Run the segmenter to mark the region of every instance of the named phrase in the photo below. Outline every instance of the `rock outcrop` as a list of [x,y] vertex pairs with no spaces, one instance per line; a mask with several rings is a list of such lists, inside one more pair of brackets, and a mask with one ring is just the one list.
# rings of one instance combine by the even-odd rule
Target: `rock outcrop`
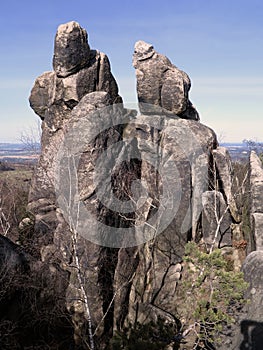
[[250,208],[252,233],[253,233],[254,239],[255,250],[263,250],[263,199],[262,201],[263,195],[263,169],[262,162],[254,151],[252,151],[250,157],[250,202],[251,210]]
[[243,269],[245,278],[249,284],[249,287],[247,291],[247,297],[250,301],[244,311],[244,315],[241,319],[241,333],[237,338],[237,348],[244,349],[246,348],[257,349],[261,348],[263,339],[262,335],[263,325],[263,321],[262,317],[263,311],[263,282],[262,278],[263,260],[263,178],[263,168],[262,163],[255,151],[251,151],[249,164],[250,168],[249,184],[250,192],[250,206],[251,228],[252,249],[254,250],[245,259],[242,269]]
[[135,49],[133,57],[133,64],[136,69],[137,89],[139,104],[141,113],[156,113],[158,105],[158,113],[164,113],[173,112],[171,113],[185,119],[199,120],[199,116],[198,113],[190,101],[188,95],[191,85],[190,79],[186,73],[180,70],[169,61],[171,60],[155,51],[152,45],[142,41],[138,41],[135,45]]
[[[231,246],[231,223],[238,220],[234,198],[231,192],[230,166],[226,151],[218,147],[215,132],[199,122],[199,116],[188,97],[191,84],[188,75],[177,68],[164,56],[156,52],[152,46],[141,41],[136,43],[133,62],[136,70],[140,115],[123,107],[116,82],[111,73],[107,56],[89,48],[86,31],[75,22],[70,22],[59,27],[56,37],[53,63],[54,71],[45,73],[38,78],[31,92],[30,105],[42,120],[42,152],[34,177],[29,199],[29,209],[35,216],[35,228],[33,240],[40,259],[48,265],[50,274],[59,279],[60,270],[65,287],[61,297],[65,302],[74,326],[74,338],[77,345],[85,347],[86,330],[91,321],[96,347],[102,349],[112,335],[113,329],[122,331],[127,325],[155,321],[160,317],[166,322],[177,323],[175,290],[181,275],[181,264],[185,243],[192,238],[211,246],[219,224],[220,232],[214,246]],[[213,222],[209,221],[210,214],[216,212]],[[214,212],[215,198],[220,210]],[[218,215],[224,219],[218,223]]]
[[246,259],[243,265],[243,270],[247,281],[249,282],[248,297],[250,299],[250,303],[248,305],[248,312],[246,318],[251,321],[262,322],[263,305],[262,300],[263,302],[263,278],[262,274],[263,264],[263,253],[260,249],[260,251],[255,251],[249,254]]
[[86,30],[80,27],[78,23],[72,21],[63,25],[60,25],[57,32],[55,40],[53,63],[53,67],[58,77],[64,78],[77,72],[81,69],[88,65],[90,58],[90,48],[88,43],[88,39]]
[[221,186],[221,190],[223,193],[232,216],[236,222],[240,222],[241,218],[238,212],[236,201],[234,197],[233,190],[233,175],[232,164],[230,156],[228,150],[224,147],[217,147],[217,149],[213,150],[213,154],[214,164],[218,173],[218,179],[220,182],[219,186]]
[[111,73],[109,60],[105,54],[95,50],[90,50],[87,40],[87,32],[75,22],[70,22],[59,27],[56,35],[55,44],[55,51],[53,61],[54,72],[44,72],[36,81],[30,96],[30,104],[33,109],[41,118],[53,133],[58,130],[62,121],[68,117],[73,107],[76,106],[83,96],[91,92],[98,91],[107,91],[114,102],[121,102],[121,98],[118,94],[118,88],[115,80]]
[[[29,209],[35,216],[35,223],[34,244],[42,261],[49,264],[51,275],[57,275],[58,268],[69,274],[67,287],[61,295],[64,299],[74,325],[75,340],[79,345],[83,338],[86,320],[83,304],[79,300],[83,297],[80,293],[80,285],[76,284],[77,277],[74,266],[76,262],[72,256],[72,249],[78,250],[78,259],[79,267],[84,271],[82,279],[90,284],[86,286],[94,327],[98,326],[109,304],[108,300],[112,294],[111,280],[114,269],[114,264],[106,271],[107,277],[103,286],[100,275],[107,262],[107,250],[89,242],[80,236],[74,249],[72,231],[62,216],[57,204],[54,183],[56,175],[56,156],[60,146],[65,140],[65,134],[72,128],[77,128],[77,120],[100,107],[122,101],[118,93],[118,88],[115,80],[111,73],[108,59],[106,55],[98,51],[89,49],[86,32],[75,21],[59,26],[55,41],[55,51],[53,63],[55,72],[46,72],[38,78],[31,92],[30,105],[42,120],[42,151],[34,177],[29,197]],[[80,162],[80,173],[87,173],[94,157],[94,150],[83,148],[87,155],[82,158],[86,161],[86,167]],[[104,135],[111,143],[115,140],[114,133],[121,134],[117,128]],[[81,133],[75,137],[81,142],[86,135],[84,130],[79,129]],[[103,321],[96,332],[100,337],[103,332]],[[90,188],[81,186],[82,195],[86,195]],[[99,149],[101,143],[95,140],[95,148]],[[93,130],[97,130],[96,119],[94,120]],[[108,143],[103,140],[103,144],[107,147]],[[106,316],[104,321],[108,322]],[[114,252],[112,258],[114,262]]]
[[244,276],[249,285],[245,296],[249,301],[244,307],[239,316],[239,321],[233,328],[233,334],[227,341],[231,349],[260,349],[262,346],[263,337],[262,339],[263,321],[262,317],[263,311],[263,282],[262,278],[263,260],[263,199],[262,195],[263,191],[263,170],[262,163],[255,151],[251,151],[249,162],[249,194],[250,204],[249,209],[251,228],[249,253],[245,258],[242,265]]
[[[246,281],[250,284],[246,293],[246,297],[249,301],[242,311],[240,315],[239,321],[235,330],[231,347],[231,349],[260,349],[262,346],[263,336],[262,338],[263,324],[262,320],[263,306],[263,283],[262,279],[263,257],[263,253],[261,249],[250,253],[246,258],[243,265],[243,270]],[[231,338],[227,343],[231,344]]]

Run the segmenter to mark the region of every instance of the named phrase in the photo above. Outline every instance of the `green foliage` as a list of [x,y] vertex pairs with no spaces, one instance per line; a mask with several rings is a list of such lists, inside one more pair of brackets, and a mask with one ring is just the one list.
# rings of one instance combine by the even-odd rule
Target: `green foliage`
[[180,316],[186,330],[193,323],[198,343],[202,343],[207,342],[211,343],[218,341],[218,337],[224,325],[229,325],[234,321],[233,314],[245,301],[243,295],[248,286],[244,279],[242,272],[229,271],[229,265],[222,255],[220,249],[216,249],[209,254],[200,250],[196,243],[190,241],[186,246],[184,259],[184,275],[181,288],[183,308]]
[[[158,318],[157,324],[152,322],[145,324],[136,323],[134,327],[125,328],[123,332],[116,332],[111,340],[109,349],[112,350],[161,350],[166,348],[167,344],[171,343],[177,331],[174,324],[166,324],[162,319]],[[178,349],[178,345],[174,345],[174,349]]]

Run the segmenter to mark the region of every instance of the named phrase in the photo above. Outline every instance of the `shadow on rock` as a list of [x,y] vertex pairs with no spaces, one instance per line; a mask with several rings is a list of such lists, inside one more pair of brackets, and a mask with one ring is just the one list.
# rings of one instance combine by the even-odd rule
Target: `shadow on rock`
[[241,334],[242,332],[244,338],[240,347],[240,350],[260,350],[262,349],[263,341],[263,322],[258,322],[250,320],[243,320],[241,324]]

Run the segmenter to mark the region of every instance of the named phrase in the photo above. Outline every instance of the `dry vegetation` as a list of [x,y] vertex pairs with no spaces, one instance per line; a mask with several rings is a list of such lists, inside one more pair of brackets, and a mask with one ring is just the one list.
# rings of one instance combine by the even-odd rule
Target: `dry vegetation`
[[26,214],[26,210],[28,195],[31,179],[33,172],[33,167],[27,164],[19,165],[14,164],[10,165],[2,164],[2,166],[0,169],[0,233],[5,236],[9,238],[13,241],[19,240],[19,231],[18,229],[20,221],[24,218]]

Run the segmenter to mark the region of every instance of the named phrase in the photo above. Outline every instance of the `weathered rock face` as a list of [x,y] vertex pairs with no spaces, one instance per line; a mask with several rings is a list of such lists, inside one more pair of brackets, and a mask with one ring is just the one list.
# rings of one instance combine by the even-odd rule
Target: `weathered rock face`
[[216,169],[215,169],[218,173],[218,177],[220,181],[221,190],[223,193],[232,216],[236,222],[240,222],[241,218],[238,212],[236,201],[234,197],[233,190],[233,173],[231,159],[229,153],[227,149],[223,147],[217,147],[217,149],[213,150],[213,157]]
[[90,50],[87,41],[87,32],[75,22],[71,22],[66,24],[59,26],[55,41],[55,49],[53,65],[55,72],[46,72],[37,79],[30,95],[30,104],[33,109],[45,122],[52,132],[57,131],[60,127],[61,122],[68,117],[73,107],[76,106],[83,96],[91,92],[98,91],[107,91],[114,102],[121,102],[121,98],[118,94],[118,88],[115,80],[111,73],[109,60],[105,54],[95,50]]
[[[250,155],[249,170],[249,191],[250,203],[251,241],[251,246],[249,250],[253,250],[245,258],[242,267],[245,279],[249,284],[245,297],[250,301],[243,307],[238,317],[239,322],[233,326],[231,338],[226,340],[231,349],[261,349],[263,340],[262,335],[263,327],[262,316],[263,312],[262,308],[263,284],[262,276],[263,260],[263,209],[263,199],[262,195],[263,191],[263,171],[262,164],[256,153],[253,150]],[[225,349],[226,343],[219,349]]]
[[[36,81],[30,96],[30,104],[34,111],[40,116],[43,121],[42,128],[42,152],[32,185],[32,189],[29,198],[29,209],[36,214],[36,232],[42,232],[39,238],[40,247],[43,244],[47,245],[52,239],[53,232],[57,225],[54,188],[52,182],[54,178],[54,155],[57,154],[58,148],[62,141],[65,133],[64,126],[65,121],[70,117],[72,109],[78,104],[82,97],[91,92],[98,91],[103,91],[108,93],[110,99],[114,102],[122,101],[118,94],[118,88],[115,80],[111,73],[108,59],[106,55],[98,51],[92,50],[88,52],[88,43],[83,41],[86,37],[85,30],[80,27],[77,23],[73,22],[59,27],[59,28],[56,38],[57,56],[60,47],[64,47],[63,52],[63,60],[59,61],[59,69],[67,70],[69,66],[69,62],[76,62],[79,58],[79,52],[87,54],[86,60],[80,60],[86,63],[83,69],[82,64],[76,63],[75,67],[70,76],[63,78],[57,76],[56,72],[47,72],[40,76]],[[78,40],[76,42],[72,39],[77,36]],[[81,45],[82,48],[77,47]]]
[[[58,270],[61,269],[68,274],[67,286],[61,294],[61,298],[65,298],[65,302],[75,328],[75,340],[80,346],[85,330],[86,317],[83,303],[79,301],[82,297],[80,290],[80,286],[77,282],[75,262],[72,256],[73,242],[72,231],[66,223],[57,205],[54,185],[56,161],[55,157],[60,146],[64,142],[67,131],[78,126],[78,121],[84,116],[96,109],[117,102],[121,102],[116,82],[110,71],[110,66],[107,56],[101,52],[89,49],[86,32],[75,21],[59,27],[55,42],[54,67],[55,71],[45,73],[37,79],[31,92],[30,105],[43,121],[42,126],[42,153],[35,173],[29,198],[29,210],[35,214],[35,231],[34,238],[35,246],[42,261],[51,265],[51,274],[59,278]],[[87,291],[94,328],[100,323],[95,336],[101,336],[104,331],[103,322],[100,322],[109,305],[108,300],[112,294],[111,280],[114,269],[114,264],[109,268],[104,282],[100,276],[108,261],[107,250],[89,242],[79,236],[75,249],[78,253],[79,266],[84,271],[82,277],[84,282],[84,287]],[[95,163],[94,148],[98,148],[97,155],[102,142],[107,148],[108,142],[95,140],[94,147],[83,149],[86,153],[79,165],[81,179],[81,173],[87,173],[92,164],[93,159]],[[80,193],[86,196],[90,189],[85,178],[80,184]],[[109,131],[110,137],[104,134],[104,138],[110,141],[116,140],[113,133],[122,134],[117,129]],[[83,142],[83,137],[88,136],[82,128],[77,138],[79,142]],[[96,119],[94,119],[94,130],[102,125],[96,125]],[[114,261],[114,251],[111,255],[111,261]],[[99,215],[100,209],[94,211]],[[108,323],[108,316],[104,321]],[[63,279],[64,274],[60,274]],[[109,312],[109,317],[113,313]]]
[[[181,273],[181,264],[185,243],[192,238],[198,240],[207,235],[212,226],[215,232],[217,225],[215,217],[211,225],[209,217],[213,211],[214,197],[220,206],[219,215],[224,214],[224,219],[220,225],[221,230],[216,245],[231,245],[231,232],[229,228],[236,214],[231,187],[230,166],[224,150],[221,158],[215,134],[211,129],[198,122],[199,116],[189,100],[190,79],[164,56],[156,53],[152,46],[140,41],[135,45],[134,64],[136,70],[139,104],[142,114],[137,116],[123,108],[118,92],[118,87],[111,73],[107,55],[89,49],[86,32],[74,21],[59,27],[55,40],[54,71],[45,73],[37,79],[31,93],[30,105],[43,121],[42,152],[33,181],[29,201],[29,210],[35,214],[35,226],[34,241],[41,260],[49,264],[51,273],[57,277],[60,270],[66,278],[63,298],[73,321],[75,342],[85,348],[83,340],[88,319],[83,298],[83,292],[88,301],[97,348],[102,349],[112,333],[113,328],[121,330],[128,324],[150,322],[159,316],[166,321],[176,322],[176,310],[175,289]],[[83,220],[79,226],[74,224],[74,215],[70,216],[64,207],[70,207],[72,200],[78,194],[81,204],[92,216],[82,215],[81,210],[77,210],[77,218]],[[73,177],[68,175],[70,168],[77,169],[77,193],[72,186]],[[55,190],[57,178],[64,197],[59,199]],[[58,168],[58,156],[62,145],[64,150],[62,160]],[[111,239],[104,244],[110,227]],[[121,229],[129,229],[129,235],[120,233]],[[130,201],[133,210],[126,209]],[[84,229],[84,233],[78,234],[78,229]],[[104,176],[109,172],[110,181]],[[208,236],[209,244],[214,237]],[[221,187],[216,184],[220,179]],[[108,193],[114,193],[107,199]]]
[[81,28],[77,22],[72,21],[72,22],[67,23],[59,26],[56,36],[55,41],[53,63],[53,67],[58,77],[66,77],[75,73],[81,69],[88,65],[90,52],[90,48],[87,41],[87,33],[85,29]]
[[[159,317],[170,322],[176,322],[176,295],[174,291],[180,276],[181,268],[180,264],[184,250],[184,245],[190,237],[197,235],[201,218],[202,204],[201,200],[203,191],[209,189],[209,165],[211,152],[217,144],[216,137],[212,130],[201,124],[194,121],[170,118],[158,115],[143,115],[138,117],[140,127],[137,134],[138,148],[141,155],[141,178],[148,186],[147,205],[143,206],[136,214],[137,222],[145,222],[143,229],[138,226],[134,227],[138,236],[154,237],[143,245],[132,249],[120,249],[115,275],[116,289],[120,291],[116,298],[115,316],[116,328],[121,329],[131,323],[137,322],[142,323],[154,321]],[[149,220],[157,210],[161,212],[156,221]],[[148,124],[154,120],[155,129]],[[158,227],[164,225],[159,235]],[[150,160],[153,166],[148,165]],[[174,201],[169,201],[170,196]],[[165,210],[162,212],[162,204]],[[190,138],[193,142],[188,142]]]
[[[168,58],[158,53],[154,50],[153,46],[142,41],[138,41],[136,44],[133,59],[133,64],[136,69],[137,85],[138,98],[140,105],[140,111],[143,113],[149,113],[152,107],[142,104],[148,104],[161,107],[159,109],[159,113],[165,112],[166,113],[169,111],[181,118],[188,119],[199,120],[199,116],[189,99],[188,95],[191,85],[190,79],[186,73],[180,70],[170,62]],[[156,106],[153,111],[151,113],[156,113]]]
[[250,157],[250,187],[251,191],[250,193],[250,197],[251,211],[250,209],[251,217],[251,222],[252,232],[254,236],[255,244],[254,250],[263,250],[263,169],[262,162],[254,151],[252,151]]
[[251,212],[254,213],[263,213],[263,204],[262,200],[263,186],[263,168],[261,160],[259,158],[255,152],[256,151],[252,151],[250,157],[250,172],[251,194]]
[[249,284],[246,297],[249,299],[249,303],[246,305],[240,318],[239,328],[237,330],[235,339],[231,348],[236,349],[259,349],[262,347],[263,335],[262,331],[263,329],[262,315],[263,311],[262,309],[263,301],[263,282],[262,278],[263,258],[263,251],[252,251],[247,257],[243,265],[243,270],[246,280]]

